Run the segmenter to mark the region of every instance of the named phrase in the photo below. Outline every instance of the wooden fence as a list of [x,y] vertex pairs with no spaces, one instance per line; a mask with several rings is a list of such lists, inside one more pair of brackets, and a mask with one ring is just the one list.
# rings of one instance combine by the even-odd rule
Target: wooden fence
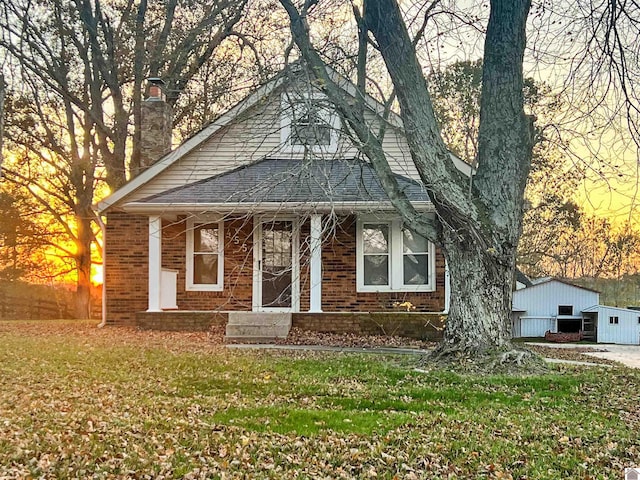
[[0,290],[0,320],[15,320],[19,319],[34,320],[64,319],[73,318],[73,310],[63,301],[58,301],[51,299],[36,299],[23,296],[14,295]]

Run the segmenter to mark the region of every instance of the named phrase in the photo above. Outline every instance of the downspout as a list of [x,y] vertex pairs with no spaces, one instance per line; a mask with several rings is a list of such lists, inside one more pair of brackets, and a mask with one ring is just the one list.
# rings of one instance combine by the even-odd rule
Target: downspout
[[103,241],[102,257],[103,271],[102,293],[101,308],[101,322],[97,326],[97,328],[103,328],[106,324],[107,320],[106,309],[106,277],[105,273],[106,259],[106,226],[99,213],[96,217],[101,230]]
[[445,292],[444,301],[444,309],[440,311],[428,312],[421,312],[419,313],[438,315],[446,315],[449,313],[451,297],[450,278],[448,263],[445,260],[444,283],[444,288]]
[[[448,264],[445,260],[445,301],[444,310],[440,314],[448,314],[450,306],[451,297],[450,278],[450,274]],[[104,283],[103,285],[103,293],[104,291]]]

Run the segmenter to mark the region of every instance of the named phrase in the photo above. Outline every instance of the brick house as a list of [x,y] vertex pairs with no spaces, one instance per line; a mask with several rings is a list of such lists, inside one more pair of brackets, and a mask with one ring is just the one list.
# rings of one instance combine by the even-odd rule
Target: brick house
[[[425,324],[437,322],[448,307],[448,285],[444,256],[434,245],[401,225],[372,167],[345,134],[337,114],[323,96],[310,87],[301,70],[289,69],[256,91],[198,133],[170,152],[170,112],[156,80],[144,107],[146,169],[98,205],[106,220],[105,259],[106,323],[169,329],[203,329],[214,323],[225,323],[230,312],[287,312],[295,325],[323,331],[383,332],[425,336]],[[392,115],[385,120],[384,149],[397,181],[415,207],[429,215],[434,211],[412,162],[399,117]],[[369,97],[367,113],[373,123],[381,122],[382,106]],[[410,313],[397,305],[407,302],[415,307]],[[354,94],[353,84],[342,81],[347,93]],[[469,167],[456,159],[460,169],[469,175]]]

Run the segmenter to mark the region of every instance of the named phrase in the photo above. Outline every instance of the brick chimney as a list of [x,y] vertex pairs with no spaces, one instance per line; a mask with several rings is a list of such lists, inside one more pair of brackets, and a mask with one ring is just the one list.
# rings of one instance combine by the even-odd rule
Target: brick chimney
[[141,127],[140,162],[141,170],[146,169],[171,150],[172,124],[172,108],[166,101],[164,89],[165,82],[159,78],[149,78],[149,97],[141,103]]

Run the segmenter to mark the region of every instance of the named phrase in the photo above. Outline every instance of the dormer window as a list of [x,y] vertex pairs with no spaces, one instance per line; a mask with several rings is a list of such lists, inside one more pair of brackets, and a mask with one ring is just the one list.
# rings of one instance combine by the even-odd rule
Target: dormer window
[[282,104],[282,113],[281,128],[284,150],[293,153],[303,153],[307,151],[332,153],[337,151],[338,130],[339,124],[338,118],[333,108],[326,98],[318,96],[302,98],[284,96]]

